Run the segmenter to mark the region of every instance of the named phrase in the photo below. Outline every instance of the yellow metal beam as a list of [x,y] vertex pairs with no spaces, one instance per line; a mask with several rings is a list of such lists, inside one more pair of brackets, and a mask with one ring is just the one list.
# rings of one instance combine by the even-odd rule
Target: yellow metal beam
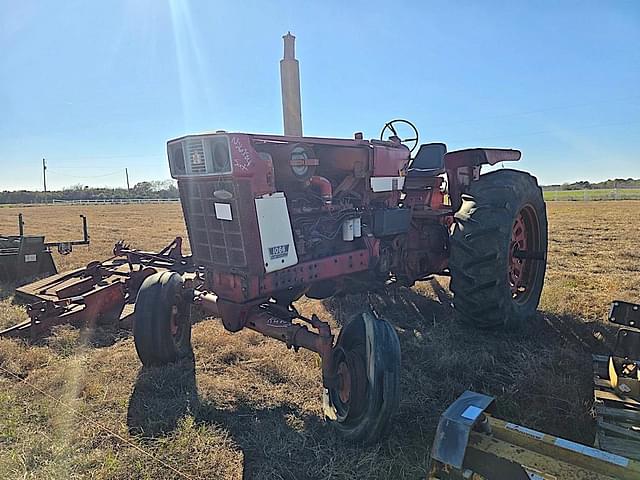
[[467,390],[441,415],[431,454],[430,480],[640,480],[640,461],[584,445],[492,417],[489,412],[493,404],[493,398]]
[[597,474],[606,475],[623,480],[640,480],[640,462],[564,439],[530,429],[492,417],[488,416],[492,433],[495,438],[528,450],[587,469]]
[[615,480],[619,478],[614,475],[607,475],[591,471],[590,469],[570,463],[569,459],[563,460],[538,453],[530,449],[495,438],[484,434],[473,432],[470,437],[465,463],[465,467],[469,470],[480,473],[483,477],[492,480],[505,479],[514,477],[507,477],[498,470],[497,463],[498,459],[505,459],[513,464],[520,465],[525,474],[521,478],[535,478],[549,480]]

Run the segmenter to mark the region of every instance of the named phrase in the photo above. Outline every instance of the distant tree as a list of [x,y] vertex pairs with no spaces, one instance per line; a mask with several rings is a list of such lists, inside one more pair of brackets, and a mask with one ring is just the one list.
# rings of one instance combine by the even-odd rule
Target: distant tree
[[135,185],[132,190],[132,194],[136,197],[141,198],[148,198],[153,196],[152,194],[154,190],[152,182],[144,181],[136,184]]

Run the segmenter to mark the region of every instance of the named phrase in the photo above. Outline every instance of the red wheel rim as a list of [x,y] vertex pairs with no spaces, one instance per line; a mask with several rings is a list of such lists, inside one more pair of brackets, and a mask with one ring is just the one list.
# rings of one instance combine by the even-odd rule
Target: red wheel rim
[[509,250],[509,260],[508,279],[513,300],[517,303],[524,304],[529,300],[536,284],[539,268],[539,260],[541,245],[540,227],[535,209],[530,205],[525,205],[518,213],[512,227],[511,238]]
[[170,321],[170,330],[171,334],[173,337],[177,336],[178,332],[178,323],[179,311],[177,306],[173,305],[171,310]]
[[347,351],[340,347],[336,348],[337,362],[337,367],[336,371],[338,379],[338,383],[332,395],[337,411],[339,417],[344,418],[348,416],[357,416],[363,409],[366,402],[366,387],[367,381],[366,370],[362,358],[355,352],[351,350]]
[[181,295],[177,293],[172,304],[169,319],[169,327],[170,333],[176,344],[178,344],[185,332],[186,323],[190,321],[186,314],[185,308],[187,308]]
[[351,377],[348,366],[345,362],[341,362],[338,368],[338,375],[339,381],[338,394],[340,399],[344,404],[348,404],[350,399],[351,393]]

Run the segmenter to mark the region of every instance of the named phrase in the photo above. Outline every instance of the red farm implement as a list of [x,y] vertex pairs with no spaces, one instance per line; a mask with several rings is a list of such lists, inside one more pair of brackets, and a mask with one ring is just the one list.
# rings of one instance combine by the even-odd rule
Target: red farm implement
[[131,317],[137,292],[144,279],[151,274],[170,270],[184,274],[185,278],[195,278],[194,270],[189,258],[184,258],[181,253],[181,239],[177,238],[168,247],[157,253],[129,250],[121,241],[115,245],[112,258],[102,262],[95,261],[82,268],[55,274],[16,289],[16,296],[27,303],[27,312],[30,319],[0,332],[0,336],[25,337],[36,338],[49,331],[53,326],[66,323],[79,326],[87,326],[118,322],[124,327],[131,327]]

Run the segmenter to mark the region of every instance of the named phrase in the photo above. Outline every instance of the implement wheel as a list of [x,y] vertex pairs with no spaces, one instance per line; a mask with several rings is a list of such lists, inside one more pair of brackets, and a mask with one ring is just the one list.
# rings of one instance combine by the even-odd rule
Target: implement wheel
[[374,442],[384,435],[389,427],[391,415],[395,412],[399,404],[400,348],[398,337],[392,326],[384,320],[375,317],[373,313],[367,311],[357,316],[340,331],[335,348],[333,360],[337,378],[336,388],[325,389],[323,400],[325,416],[347,440],[368,444]]
[[164,272],[151,275],[145,279],[138,293],[135,305],[133,331],[136,350],[141,361],[145,366],[164,365],[192,356],[191,335],[190,303],[183,296],[183,278],[175,272]]
[[455,215],[455,222],[452,233],[449,265],[451,274],[451,290],[454,294],[453,303],[458,317],[464,322],[481,328],[518,327],[535,313],[542,292],[547,258],[547,218],[542,192],[535,178],[527,173],[513,170],[499,170],[481,176],[479,180],[471,184],[468,193],[462,196],[462,206]]

